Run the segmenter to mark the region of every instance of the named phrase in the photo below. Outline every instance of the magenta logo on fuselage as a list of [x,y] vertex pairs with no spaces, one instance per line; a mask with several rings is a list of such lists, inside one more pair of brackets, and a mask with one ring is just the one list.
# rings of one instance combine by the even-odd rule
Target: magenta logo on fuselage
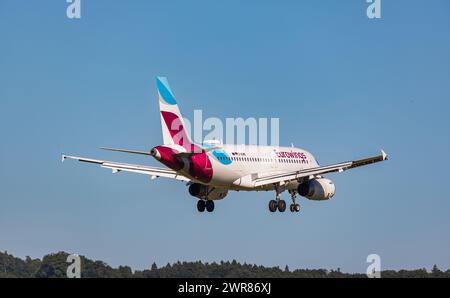
[[[187,152],[199,152],[201,153],[194,154],[189,157],[189,173],[193,178],[205,183],[209,183],[212,179],[213,173],[212,165],[210,160],[206,153],[202,153],[202,148],[192,143],[188,137],[186,130],[185,130],[182,122],[176,114],[169,112],[165,111],[161,111],[161,113],[167,128],[169,131],[174,144],[179,145],[186,149]],[[178,157],[174,157],[177,159],[183,164],[182,159]],[[172,160],[168,160],[168,164],[172,164],[174,162]],[[178,169],[172,168],[175,170],[180,170]]]

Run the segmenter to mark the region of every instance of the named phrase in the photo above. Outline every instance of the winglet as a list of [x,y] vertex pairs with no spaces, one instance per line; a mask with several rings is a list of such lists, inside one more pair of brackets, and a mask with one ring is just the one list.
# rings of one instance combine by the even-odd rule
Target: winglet
[[66,158],[66,155],[62,154],[61,157],[61,162],[64,162]]
[[388,159],[388,156],[384,150],[381,150],[382,155],[382,159],[383,161]]

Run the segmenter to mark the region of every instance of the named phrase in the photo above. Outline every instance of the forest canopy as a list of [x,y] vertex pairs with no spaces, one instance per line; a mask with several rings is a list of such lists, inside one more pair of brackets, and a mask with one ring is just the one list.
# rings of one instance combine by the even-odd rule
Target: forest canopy
[[[134,271],[128,266],[121,266],[114,268],[101,261],[95,261],[80,255],[81,261],[81,278],[88,278],[202,278],[365,278],[366,274],[356,273],[342,273],[339,268],[335,270],[317,269],[296,269],[291,271],[288,266],[282,269],[278,267],[267,267],[248,264],[242,264],[236,261],[215,263],[189,262],[178,262],[158,268],[155,262],[148,269],[140,271]],[[66,278],[67,267],[71,264],[66,261],[69,254],[65,252],[60,252],[46,255],[41,260],[28,257],[23,260],[7,253],[0,252],[0,278]],[[381,272],[381,277],[388,278],[399,278],[450,277],[450,270],[442,271],[435,264],[429,272],[425,268],[414,270],[385,270]]]

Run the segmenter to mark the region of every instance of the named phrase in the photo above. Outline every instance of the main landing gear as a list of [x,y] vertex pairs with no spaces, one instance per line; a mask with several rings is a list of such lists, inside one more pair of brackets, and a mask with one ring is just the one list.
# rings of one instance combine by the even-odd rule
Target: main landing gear
[[197,208],[199,212],[204,212],[205,210],[205,209],[209,212],[213,212],[214,210],[214,201],[210,200],[204,200],[200,199],[197,203]]
[[[280,199],[280,189],[279,185],[275,185],[276,196],[276,200],[270,200],[269,203],[269,211],[272,212],[276,212],[277,210],[280,212],[285,212],[286,208],[286,203],[284,200]],[[300,210],[300,205],[296,203],[295,198],[296,200],[296,192],[292,190],[292,192],[290,189],[291,198],[293,202],[290,206],[290,211],[293,212],[299,212]]]
[[278,208],[278,211],[283,212],[286,210],[286,202],[283,200],[278,199],[280,200],[276,201],[278,200],[271,200],[269,203],[269,208],[270,212],[276,212]]
[[276,212],[278,208],[278,211],[283,212],[286,210],[286,203],[285,201],[280,199],[280,193],[281,193],[279,185],[277,185],[279,184],[275,185],[276,197],[276,199],[269,202],[269,208],[270,212]]

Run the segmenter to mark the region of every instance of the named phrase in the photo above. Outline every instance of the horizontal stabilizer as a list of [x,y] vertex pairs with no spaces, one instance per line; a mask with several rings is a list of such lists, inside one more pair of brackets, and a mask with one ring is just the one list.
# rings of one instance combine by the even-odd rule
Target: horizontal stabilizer
[[86,163],[97,164],[103,168],[106,168],[112,170],[112,173],[125,172],[129,172],[149,175],[153,180],[153,177],[162,177],[175,179],[177,180],[189,182],[191,180],[179,173],[171,169],[164,168],[152,167],[144,165],[140,165],[115,162],[75,156],[63,155],[61,158],[63,162],[66,159],[71,159]]
[[124,149],[110,148],[102,147],[99,149],[105,150],[117,152],[129,153],[134,154],[146,155],[151,156],[151,153],[148,151],[144,151],[132,150]]

